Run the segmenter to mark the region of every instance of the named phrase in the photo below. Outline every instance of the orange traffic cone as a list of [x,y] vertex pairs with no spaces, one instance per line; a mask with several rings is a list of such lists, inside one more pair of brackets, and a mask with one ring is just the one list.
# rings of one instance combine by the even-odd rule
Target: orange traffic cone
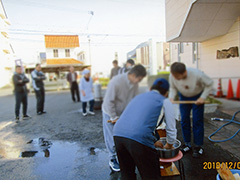
[[236,99],[240,100],[240,79],[238,79],[237,87],[236,94]]
[[215,97],[223,97],[223,93],[221,83],[221,77],[218,82],[218,84],[217,93]]
[[227,95],[227,99],[233,99],[234,97],[232,85],[231,79],[229,79],[228,90]]

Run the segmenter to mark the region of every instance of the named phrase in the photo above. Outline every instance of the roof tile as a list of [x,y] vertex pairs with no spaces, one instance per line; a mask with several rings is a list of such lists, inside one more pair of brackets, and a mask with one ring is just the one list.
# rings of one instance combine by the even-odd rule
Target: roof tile
[[79,40],[78,35],[45,35],[45,47],[48,48],[66,48],[75,47],[79,47]]

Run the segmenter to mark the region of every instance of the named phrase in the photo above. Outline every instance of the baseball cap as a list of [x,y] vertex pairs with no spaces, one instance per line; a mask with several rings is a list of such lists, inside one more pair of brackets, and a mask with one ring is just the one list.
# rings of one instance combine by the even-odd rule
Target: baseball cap
[[159,78],[155,80],[153,84],[153,85],[157,85],[161,87],[159,88],[162,88],[168,91],[169,89],[169,84],[167,80],[163,78]]

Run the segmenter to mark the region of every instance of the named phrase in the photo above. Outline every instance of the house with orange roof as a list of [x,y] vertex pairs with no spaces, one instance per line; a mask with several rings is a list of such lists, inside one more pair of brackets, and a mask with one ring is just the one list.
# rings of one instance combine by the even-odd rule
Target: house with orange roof
[[[43,53],[44,59],[45,60],[41,61],[42,67],[42,71],[45,73],[55,73],[59,76],[61,72],[65,72],[69,71],[69,66],[74,66],[75,70],[77,71],[81,71],[85,68],[90,67],[89,65],[85,65],[86,57],[85,52],[80,50],[79,40],[78,35],[45,35],[45,41],[46,53],[47,54]],[[34,70],[35,66],[30,66],[26,67],[26,72],[29,73]]]
[[80,48],[78,35],[45,35],[45,39],[46,55],[47,59],[46,60],[46,66],[57,65],[61,65],[59,66],[66,65],[83,65],[85,60],[85,54],[78,55],[76,50]]
[[[45,35],[46,58],[45,62],[41,62],[42,66],[42,70],[45,74],[46,72],[47,80],[50,80],[45,83],[45,86],[47,90],[58,89],[63,89],[67,87],[66,78],[65,78],[70,66],[73,66],[77,72],[81,71],[85,68],[89,67],[88,65],[84,65],[85,59],[85,52],[80,50],[79,40],[78,35]],[[29,75],[35,68],[35,66],[30,66],[26,67],[26,71]],[[45,55],[44,58],[45,60]]]

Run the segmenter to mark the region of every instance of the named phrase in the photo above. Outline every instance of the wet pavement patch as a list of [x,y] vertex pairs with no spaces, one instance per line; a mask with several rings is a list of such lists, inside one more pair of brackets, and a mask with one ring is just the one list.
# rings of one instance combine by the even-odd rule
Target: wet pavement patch
[[47,179],[50,177],[53,179],[77,179],[86,180],[93,179],[91,180],[98,179],[106,179],[106,177],[115,177],[112,179],[116,179],[120,178],[120,174],[112,174],[109,176],[110,171],[108,165],[108,155],[105,149],[101,149],[94,147],[88,147],[78,143],[73,143],[58,141],[52,141],[52,146],[48,149],[50,152],[50,157],[39,160],[35,169],[35,173],[43,179]]
[[[53,141],[43,138],[39,138],[30,140],[24,144],[21,148],[22,150],[15,159],[3,158],[11,162],[15,161],[19,163],[21,162],[21,167],[29,167],[26,171],[31,173],[31,176],[38,178],[35,179],[67,179],[96,180],[103,179],[116,180],[120,180],[120,173],[118,172],[116,173],[111,171],[108,164],[108,154],[106,150],[101,143],[93,146],[89,145],[84,145],[79,142]],[[3,176],[4,180],[9,178],[7,176]],[[27,164],[31,161],[31,166]],[[17,174],[13,176],[17,178]]]

